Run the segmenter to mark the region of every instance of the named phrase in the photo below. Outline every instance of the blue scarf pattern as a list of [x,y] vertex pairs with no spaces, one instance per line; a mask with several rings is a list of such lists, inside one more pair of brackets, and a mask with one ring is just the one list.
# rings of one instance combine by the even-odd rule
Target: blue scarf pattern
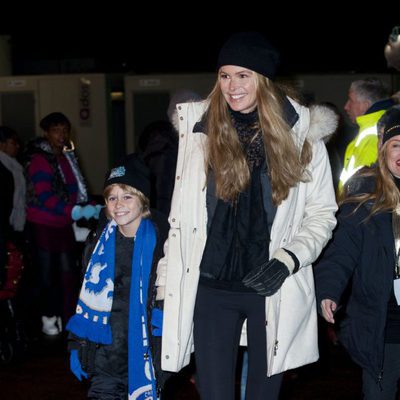
[[[132,263],[132,272],[130,294],[129,326],[128,331],[128,378],[129,400],[157,400],[155,377],[149,343],[149,333],[147,327],[147,296],[154,250],[156,243],[156,234],[154,224],[149,219],[142,219],[136,234]],[[112,343],[112,334],[109,322],[112,306],[114,286],[115,264],[115,241],[117,225],[114,221],[110,221],[104,229],[93,252],[85,274],[75,314],[69,321],[65,328],[79,337],[87,339],[96,343],[108,345]]]

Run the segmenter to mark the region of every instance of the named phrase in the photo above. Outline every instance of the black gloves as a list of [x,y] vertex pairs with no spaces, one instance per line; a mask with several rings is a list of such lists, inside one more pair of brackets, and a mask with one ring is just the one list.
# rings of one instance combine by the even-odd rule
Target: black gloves
[[243,282],[245,286],[254,289],[259,295],[266,296],[271,296],[278,291],[287,277],[292,273],[296,273],[299,267],[299,262],[296,256],[292,253],[284,249],[279,249],[271,260],[261,266],[251,271],[244,277]]

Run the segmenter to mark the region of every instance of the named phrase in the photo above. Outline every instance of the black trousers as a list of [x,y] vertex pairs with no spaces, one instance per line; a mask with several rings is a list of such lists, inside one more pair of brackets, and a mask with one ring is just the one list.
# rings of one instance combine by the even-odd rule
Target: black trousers
[[246,398],[253,400],[278,400],[283,373],[268,378],[266,374],[267,368],[266,343],[265,298],[254,293],[231,292],[199,285],[196,301],[194,317],[194,341],[197,372],[196,381],[202,400],[233,400],[235,392],[235,379],[237,356],[243,322],[247,317],[248,356],[249,360],[246,393]]
[[94,374],[90,380],[90,384],[88,392],[88,399],[93,400],[124,400],[128,399],[128,377],[120,378],[112,377],[108,375],[102,374]]
[[[41,314],[47,316],[54,316],[52,315],[64,316],[65,319],[71,316],[71,305],[76,302],[76,289],[78,281],[78,273],[76,265],[75,255],[71,252],[56,253],[40,249],[36,249],[35,260],[37,264],[37,289],[40,301]],[[65,301],[69,303],[67,307]]]

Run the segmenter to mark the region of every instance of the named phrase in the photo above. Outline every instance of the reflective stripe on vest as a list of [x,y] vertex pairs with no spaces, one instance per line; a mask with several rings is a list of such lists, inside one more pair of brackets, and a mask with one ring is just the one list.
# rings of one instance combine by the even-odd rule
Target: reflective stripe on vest
[[[358,164],[355,155],[353,154],[347,164],[344,167],[341,173],[339,183],[339,190],[341,190],[345,182],[360,169],[366,165]],[[360,146],[365,138],[371,135],[377,135],[377,125],[369,127],[365,129],[357,135],[356,141],[354,145],[353,152],[354,153],[358,146]]]

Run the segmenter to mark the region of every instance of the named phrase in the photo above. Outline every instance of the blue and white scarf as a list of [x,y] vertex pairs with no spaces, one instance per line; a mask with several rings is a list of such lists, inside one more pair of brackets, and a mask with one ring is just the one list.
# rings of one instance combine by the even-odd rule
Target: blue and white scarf
[[[130,295],[129,325],[128,332],[128,378],[129,400],[157,400],[156,385],[151,354],[149,344],[149,337],[146,308],[148,288],[156,239],[156,233],[153,223],[147,219],[142,219],[136,235],[132,263],[132,271]],[[75,315],[69,321],[66,328],[79,337],[98,343],[107,345],[112,343],[112,334],[109,322],[112,305],[114,289],[115,259],[115,241],[117,224],[112,220],[104,229],[96,245],[87,268],[81,290]]]

